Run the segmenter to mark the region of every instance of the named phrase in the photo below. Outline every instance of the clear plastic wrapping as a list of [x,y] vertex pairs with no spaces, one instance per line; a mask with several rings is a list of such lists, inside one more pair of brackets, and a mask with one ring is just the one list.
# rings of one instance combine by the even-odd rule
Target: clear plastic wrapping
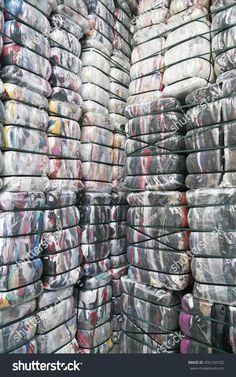
[[181,340],[180,349],[182,354],[188,353],[199,354],[212,354],[225,352],[213,347],[211,347],[208,345],[194,340],[186,337],[182,339]]
[[[5,101],[12,100],[17,101],[19,100],[23,102],[41,109],[46,109],[48,105],[48,101],[47,98],[35,92],[33,96],[32,95],[32,91],[24,87],[9,83],[6,83],[2,85],[4,90],[3,92],[3,96],[5,100]],[[28,107],[24,107],[24,105],[19,103],[20,102],[15,102],[15,106],[17,106],[21,107],[25,109],[24,114],[25,117],[27,113],[30,113],[26,110],[30,108]],[[45,128],[48,121],[47,117],[47,113],[45,111]],[[32,108],[30,112],[37,112],[37,109]],[[7,125],[7,119],[5,119],[6,123]],[[11,106],[13,107],[13,105],[11,102]],[[5,104],[7,106],[6,101]]]
[[53,47],[59,47],[63,48],[69,52],[79,57],[81,52],[81,46],[79,41],[77,37],[69,32],[65,30],[59,28],[55,28],[54,30],[53,28],[50,34],[50,46]]
[[[226,306],[219,304],[212,303],[202,300],[197,299],[190,294],[188,294],[182,297],[182,310],[180,314],[180,325],[182,330],[185,335],[195,340],[217,348],[223,351],[231,352],[235,353],[235,343],[234,338],[235,329],[234,325],[235,319],[235,308],[231,306]],[[220,336],[223,332],[226,336]]]
[[[21,20],[27,25],[35,29],[41,33],[43,34],[44,33],[49,31],[50,29],[50,25],[48,20],[46,16],[35,7],[26,2],[22,0],[21,0],[16,4],[14,0],[6,0],[5,5],[5,16],[6,20],[10,20],[15,18],[15,17],[20,19]],[[31,2],[31,4],[35,5],[35,3]],[[38,7],[38,3],[37,1],[37,5]],[[45,3],[48,4],[48,2]]]
[[131,59],[132,64],[134,64],[140,61],[151,57],[157,55],[161,55],[161,51],[165,48],[165,39],[162,37],[152,40],[148,41],[134,48],[132,52]]
[[50,190],[50,182],[48,178],[46,177],[33,177],[17,176],[14,176],[5,178],[2,179],[3,185],[3,189],[9,191],[15,192],[24,191],[34,191],[45,192]]
[[59,326],[68,320],[74,315],[75,311],[75,305],[74,301],[73,296],[72,296],[62,301],[56,302],[55,301],[55,305],[45,308],[40,311],[38,311],[36,315],[37,323],[37,334],[41,335],[50,331]]
[[159,305],[147,302],[135,297],[125,294],[122,295],[123,303],[123,307],[124,313],[133,317],[137,319],[144,318],[146,322],[162,331],[167,332],[171,330],[177,330],[179,325],[178,320],[179,312],[178,314],[179,305],[171,307],[159,306]]
[[34,124],[38,130],[46,131],[48,124],[48,115],[45,110],[34,107],[15,101],[4,101],[5,114],[5,118],[4,125],[15,125],[23,127],[30,127]]
[[158,11],[163,8],[165,7],[168,8],[169,6],[169,0],[141,0],[138,5],[138,14],[142,14],[147,12],[153,9],[157,10],[158,8]]
[[93,329],[101,325],[110,320],[111,314],[111,302],[109,302],[105,304],[94,309],[82,309],[78,308],[77,311],[77,320],[78,326],[79,328],[88,329]]
[[[126,113],[129,118],[133,117],[126,126],[126,132],[129,137],[126,143],[126,151],[128,155],[126,159],[124,172],[125,176],[124,182],[124,186],[130,190],[169,190],[173,184],[173,190],[183,186],[185,170],[185,158],[180,152],[181,148],[184,148],[183,138],[180,134],[184,132],[184,125],[182,112],[178,110],[179,106],[178,101],[173,98],[168,98],[157,101],[149,102],[136,105],[129,105],[126,109]],[[178,154],[174,154],[175,148]]]
[[1,342],[0,353],[7,353],[13,351],[18,348],[24,346],[25,342],[27,344],[34,336],[36,332],[36,328],[37,324],[35,316],[31,316],[14,323],[7,326],[1,329]]
[[69,3],[68,5],[64,3],[63,4],[59,3],[56,10],[56,13],[63,16],[68,19],[72,22],[77,25],[77,28],[81,28],[81,34],[80,38],[78,38],[79,40],[82,36],[82,34],[86,32],[89,28],[87,17],[85,17],[78,12],[77,13]]
[[170,16],[177,14],[192,6],[199,5],[206,8],[207,10],[209,7],[209,0],[183,0],[185,1],[179,0],[172,0],[170,4]]
[[35,312],[36,305],[36,301],[33,297],[32,300],[25,303],[20,304],[4,310],[0,310],[1,326],[5,326],[9,323],[11,323],[15,322],[20,319],[28,316]]
[[131,80],[134,80],[140,78],[141,80],[146,78],[147,80],[152,74],[155,79],[156,75],[158,80],[159,77],[160,84],[161,84],[163,80],[163,76],[162,69],[164,62],[163,63],[163,58],[160,54],[159,56],[151,57],[145,60],[136,63],[132,65],[130,72]]
[[68,343],[74,338],[76,331],[76,318],[74,315],[74,317],[70,319],[66,322],[60,326],[52,330],[45,334],[41,335],[36,335],[37,346],[38,348],[38,353],[52,353],[56,351]]
[[41,295],[37,298],[37,309],[41,309],[49,306],[57,302],[61,302],[66,299],[73,295],[73,286],[71,286],[55,291],[48,291],[44,290]]
[[79,350],[78,343],[76,339],[74,338],[75,339],[71,339],[73,340],[58,350],[53,353],[57,354],[77,354]]
[[191,106],[187,113],[187,124],[186,146],[189,152],[195,152],[188,155],[187,160],[187,169],[190,174],[187,178],[186,183],[189,188],[193,188],[216,187],[220,185],[224,187],[234,186],[235,176],[235,156],[233,147],[235,143],[234,128],[234,123],[235,116],[234,111],[235,95],[234,97],[235,80],[231,78],[194,92],[187,97],[187,101]]
[[95,84],[89,83],[84,83],[82,89],[82,96],[85,102],[86,101],[94,101],[96,104],[96,102],[106,108],[108,108],[109,100],[109,93],[104,89],[99,87]]
[[162,75],[155,74],[155,75],[140,78],[133,81],[131,81],[129,88],[129,92],[131,96],[136,95],[142,93],[153,91],[160,91],[163,89],[162,76]]
[[11,354],[36,354],[37,352],[37,345],[36,340],[34,337],[31,341],[16,349],[15,349],[8,353]]
[[77,284],[78,282],[82,277],[84,272],[81,266],[78,267],[73,269],[74,270],[67,271],[58,275],[53,276],[45,275],[42,276],[42,281],[43,283],[44,289],[51,290],[56,290]]
[[[18,311],[17,306],[25,303],[30,301],[41,294],[43,290],[43,288],[41,280],[38,280],[32,284],[24,286],[19,289],[15,289],[10,291],[5,291],[0,293],[1,303],[1,310],[5,310],[10,309],[15,310],[15,306]],[[0,312],[3,313],[5,312]]]
[[83,66],[82,75],[81,73],[82,80],[84,84],[88,83],[92,83],[96,85],[101,86],[105,90],[109,90],[110,85],[110,81],[108,77],[103,72],[99,71],[96,67],[90,66]]
[[22,128],[18,126],[5,126],[4,129],[4,147],[6,148],[13,149],[21,151],[30,152],[30,151],[35,152],[41,154],[48,153],[48,146],[47,137],[45,133],[37,130]]
[[112,16],[115,10],[115,7],[114,0],[85,0],[85,2],[87,6],[89,14],[92,13],[96,14],[96,15],[100,16],[106,20],[107,19],[109,24],[112,25],[113,19],[113,17]]
[[48,137],[49,150],[49,154],[53,156],[63,157],[70,158],[78,158],[79,160],[80,154],[80,142],[76,140],[72,140],[70,139],[51,136],[52,137]]
[[58,65],[66,69],[75,73],[75,74],[79,74],[81,71],[81,62],[78,56],[75,55],[61,48],[57,47],[52,47],[51,50],[51,61],[52,65]]
[[[200,5],[195,5],[183,12],[171,17],[168,21],[169,32],[166,41],[165,61],[166,69],[164,75],[163,82],[166,87],[163,92],[165,96],[172,95],[178,98],[183,99],[190,93],[196,89],[214,81],[214,71],[211,63],[210,28],[207,19],[207,10]],[[180,49],[182,53],[179,53]],[[184,16],[184,25],[183,23]]]
[[107,285],[96,288],[91,289],[75,288],[75,296],[76,306],[82,309],[93,309],[105,304],[111,300],[112,294],[112,289],[110,284],[107,284]]
[[68,18],[64,13],[58,14],[57,11],[51,15],[51,24],[53,28],[58,29],[63,29],[68,32],[72,34],[78,39],[79,39],[82,37],[83,33],[80,26],[70,18]]
[[85,17],[89,16],[88,15],[88,12],[86,4],[87,3],[83,0],[57,0],[57,4],[64,4],[70,7],[77,12]]
[[78,343],[81,348],[94,348],[106,342],[111,337],[112,333],[111,322],[107,322],[91,330],[88,330],[80,328],[77,329],[77,339]]
[[[138,31],[144,29],[144,31],[140,31],[141,34],[142,32],[144,36],[145,34],[145,28],[156,25],[161,25],[162,28],[164,24],[165,24],[167,19],[168,13],[168,8],[164,7],[165,8],[159,8],[157,13],[156,9],[151,9],[143,14],[138,15],[136,18],[136,23],[134,26],[134,31]],[[165,30],[164,28],[163,31]],[[145,36],[144,37],[146,40]]]
[[[48,40],[45,35],[31,28],[25,24],[20,22],[16,20],[5,21],[4,34],[4,44],[14,43],[21,46],[27,47],[31,50],[45,58],[48,59],[50,58],[50,45]],[[21,52],[16,51],[16,55]],[[33,42],[37,39],[37,43]]]
[[32,175],[33,176],[43,176],[49,172],[49,160],[47,156],[20,152],[8,151],[3,153],[3,169],[1,173],[2,176],[24,176],[24,175],[28,176]]
[[37,75],[14,65],[9,66],[9,65],[3,67],[0,72],[1,79],[2,79],[4,83],[9,83],[25,87],[30,90],[39,94],[46,97],[49,97],[51,93],[51,87],[49,83],[49,82]]
[[0,268],[1,274],[0,287],[1,291],[5,291],[17,289],[22,287],[22,286],[31,284],[35,282],[40,279],[41,275],[42,275],[43,269],[42,263],[40,259],[36,259],[29,261],[21,261],[16,264],[1,266]]
[[64,119],[57,117],[50,116],[49,119],[47,132],[49,136],[52,135],[66,137],[77,140],[81,139],[80,138],[80,128],[79,124],[75,121],[67,119]]
[[131,266],[128,271],[128,276],[132,279],[136,280],[138,282],[145,284],[150,285],[157,288],[164,288],[172,290],[181,291],[188,287],[192,282],[192,278],[190,273],[187,273],[179,275],[172,274],[168,274],[146,270]]
[[87,277],[92,277],[98,274],[108,271],[111,265],[110,259],[108,258],[95,262],[89,263],[85,263],[83,264],[84,274]]
[[58,66],[53,66],[52,69],[52,73],[50,79],[50,83],[52,87],[60,87],[74,91],[78,93],[80,93],[82,89],[82,84],[81,80],[78,75],[63,68]]

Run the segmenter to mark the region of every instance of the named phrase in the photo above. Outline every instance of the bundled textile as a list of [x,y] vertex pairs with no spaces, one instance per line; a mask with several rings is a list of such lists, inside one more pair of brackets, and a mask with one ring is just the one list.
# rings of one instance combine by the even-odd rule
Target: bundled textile
[[[120,51],[114,50],[111,60],[110,82],[111,80],[110,88],[109,117],[114,129],[113,148],[112,184],[112,191],[114,192],[122,190],[123,170],[125,155],[124,151],[126,138],[124,131],[126,121],[125,112],[126,102],[129,95],[129,91],[128,88],[130,81],[129,73],[130,69],[129,59],[124,54],[124,50],[120,47]],[[122,18],[128,17],[124,11],[120,8],[116,8],[114,16],[119,18],[125,22]]]
[[35,29],[42,34],[51,29],[47,17],[51,13],[51,8],[48,1],[43,2],[40,5],[37,0],[37,9],[35,6],[36,1],[30,1],[26,3],[24,0],[19,0],[16,5],[15,0],[4,0],[5,14],[5,19],[8,20],[20,20],[30,27]]
[[111,56],[110,73],[110,97],[108,111],[109,109],[109,117],[111,125],[114,130],[112,158],[112,191],[111,212],[110,235],[110,259],[112,278],[112,289],[111,318],[113,331],[112,336],[114,346],[111,352],[116,353],[121,353],[121,330],[120,321],[122,321],[122,317],[121,282],[120,277],[127,273],[128,267],[126,255],[126,231],[127,227],[126,216],[128,207],[127,205],[125,189],[123,186],[125,155],[125,144],[126,140],[125,129],[125,125],[127,121],[125,114],[126,103],[129,96],[131,44],[132,40],[131,23],[131,11],[127,2],[120,0],[115,0],[115,9],[113,14],[114,22],[113,51]]
[[[111,266],[111,262],[109,258],[110,250],[110,232],[111,210],[110,203],[111,199],[110,195],[103,193],[84,193],[79,202],[79,209],[81,216],[81,228],[82,232],[81,245],[84,258],[83,268],[84,270],[84,278],[79,286],[75,290],[75,294],[77,322],[77,339],[82,352],[98,352],[94,349],[99,347],[110,339],[111,335],[111,300],[112,296],[111,277],[109,270]],[[93,340],[93,333],[97,340]]]
[[110,282],[111,278],[109,271],[112,264],[109,258],[110,250],[110,232],[111,210],[110,206],[112,185],[113,139],[114,126],[109,119],[110,89],[110,57],[112,53],[114,33],[113,34],[115,5],[113,0],[106,1],[102,0],[85,0],[88,10],[89,31],[87,29],[82,45],[82,52],[81,56],[82,66],[81,78],[82,82],[82,93],[83,103],[82,108],[83,116],[81,124],[81,144],[82,178],[84,189],[84,196],[78,196],[78,207],[81,214],[81,227],[82,231],[81,246],[84,258],[83,268],[84,276],[80,286],[75,289],[77,328],[76,338],[79,345],[79,353],[108,353],[112,347],[111,307],[112,290]]
[[37,312],[36,316],[37,322],[37,333],[36,338],[38,349],[38,353],[56,353],[60,352],[71,353],[77,353],[78,349],[78,345],[75,339],[74,340],[76,330],[75,311],[75,303],[73,295],[73,286],[68,286],[70,287],[63,288],[56,291],[44,291],[37,301]]
[[110,230],[109,229],[111,218],[110,199],[111,201],[110,195],[103,193],[85,193],[82,197],[79,203],[79,208],[81,216],[81,222],[82,236],[81,245],[84,257],[84,262],[89,264],[90,263],[94,263],[94,268],[99,261],[105,261],[108,256],[110,252],[109,245]]
[[112,320],[113,328],[113,339],[114,343],[117,347],[118,353],[120,350],[121,328],[120,323],[122,320],[121,316],[122,308],[122,303],[121,296],[122,292],[121,281],[121,277],[123,274],[127,274],[128,267],[127,256],[126,257],[127,245],[126,237],[127,229],[127,224],[126,220],[128,207],[126,197],[126,193],[121,191],[117,193],[112,193],[111,213],[110,234],[110,255],[112,279],[112,311],[113,316]]
[[[45,211],[44,227],[47,231],[43,237],[43,254],[44,274],[42,278],[44,287],[44,291],[38,300],[37,325],[37,335],[36,337],[39,353],[50,353],[63,352],[65,346],[69,347],[70,342],[73,342],[67,352],[72,348],[73,353],[77,353],[78,349],[78,345],[74,339],[76,330],[75,305],[73,295],[73,287],[84,274],[80,266],[82,262],[83,256],[79,244],[81,236],[81,231],[78,225],[79,219],[77,207],[71,206],[58,209],[50,210]],[[62,220],[61,224],[58,224],[58,219]],[[67,204],[64,200],[64,205]],[[62,199],[61,204],[63,205]]]
[[[187,224],[187,212],[185,193],[174,192],[149,192],[129,194],[127,198],[130,207],[127,215],[127,219],[130,229],[128,232],[135,232],[140,235],[140,242],[132,240],[127,250],[127,257],[131,266],[129,270],[129,276],[137,281],[160,288],[164,288],[172,290],[183,290],[191,283],[190,266],[190,260],[186,253],[187,248],[183,249],[183,241],[186,236],[185,231]],[[155,243],[155,248],[148,248],[149,241],[143,243],[142,235],[147,237],[151,243]]]
[[[187,201],[184,193],[186,169],[185,164],[185,142],[184,137],[186,130],[184,114],[179,101],[175,98],[175,93],[164,94],[165,68],[164,56],[168,38],[170,38],[168,21],[170,1],[141,0],[138,5],[138,14],[132,29],[134,33],[130,75],[131,81],[129,87],[130,95],[124,115],[129,119],[125,128],[127,139],[125,149],[126,154],[123,187],[129,192],[127,200],[130,207],[127,213],[127,239],[128,243],[127,258],[130,267],[126,266],[113,268],[114,276],[121,276],[122,286],[114,282],[114,291],[118,293],[122,287],[124,293],[122,299],[123,309],[122,348],[124,353],[168,353],[179,352],[180,341],[178,320],[180,309],[180,296],[173,291],[182,291],[191,285],[190,259],[187,254],[188,246]],[[118,299],[114,303],[114,310],[118,312],[120,303]],[[188,8],[189,2],[182,3],[183,10]],[[113,325],[119,330],[118,318]],[[128,267],[128,277],[124,277]],[[122,258],[114,260],[121,263]],[[165,295],[167,301],[161,301]]]
[[181,340],[181,345],[180,350],[181,348],[181,353],[193,353],[202,354],[206,353],[208,354],[219,353],[223,352],[221,350],[211,347],[210,346],[199,342],[192,339],[189,339],[185,337],[182,339]]
[[235,226],[234,214],[235,200],[235,185],[234,148],[235,140],[234,123],[235,80],[226,75],[225,80],[209,87],[197,90],[187,97],[187,102],[190,107],[187,114],[187,126],[186,144],[189,154],[187,158],[187,167],[189,174],[186,181],[187,186],[192,189],[187,194],[187,200],[190,207],[188,217],[190,231],[189,242],[192,259],[191,267],[194,281],[193,295],[187,295],[183,297],[180,325],[186,337],[181,341],[181,353],[208,353],[229,352],[235,353],[234,334],[235,278],[235,252],[234,248]]
[[34,353],[38,351],[36,340],[37,321],[36,316],[36,298],[44,291],[41,279],[43,272],[42,251],[42,235],[44,227],[44,212],[46,204],[46,194],[50,189],[50,183],[48,177],[50,166],[48,155],[49,151],[46,131],[48,126],[47,99],[51,94],[52,90],[48,80],[51,74],[50,53],[50,47],[47,37],[50,27],[48,17],[51,11],[48,1],[43,2],[36,9],[34,1],[26,2],[22,0],[16,4],[13,0],[5,2],[5,28],[1,21],[1,29],[4,34],[0,76],[4,82],[1,86],[1,95],[3,103],[0,107],[1,121],[3,125],[1,132],[1,145],[3,149],[3,160],[1,168],[1,173],[3,185],[0,197],[1,259],[0,263],[1,275],[1,295],[0,322],[2,334],[1,353]]
[[165,98],[158,101],[147,102],[137,105],[131,105],[127,107],[126,114],[130,119],[126,127],[126,133],[128,137],[126,144],[126,151],[127,157],[125,162],[124,181],[124,187],[130,191],[159,190],[170,190],[183,188],[185,177],[184,139],[183,136],[185,129],[184,119],[180,104],[175,98]]
[[[85,190],[93,192],[111,192],[112,186],[112,153],[113,133],[111,129],[106,117],[102,115],[98,116],[96,121],[96,114],[88,113],[83,118],[82,124],[81,143],[81,147],[83,166],[83,182]],[[83,160],[83,150],[89,157],[95,156],[95,161],[91,158],[87,160]],[[102,162],[100,156],[104,157]],[[104,152],[104,147],[106,148]]]
[[78,353],[78,345],[75,339],[76,329],[75,303],[73,296],[73,286],[83,277],[83,270],[81,266],[83,259],[83,254],[80,245],[82,232],[79,226],[80,217],[79,210],[75,207],[76,201],[76,192],[83,190],[82,177],[82,164],[80,160],[80,138],[81,134],[79,122],[82,112],[82,83],[80,79],[82,64],[79,58],[81,51],[80,40],[88,24],[86,20],[87,13],[85,3],[81,0],[72,2],[58,1],[51,16],[51,27],[50,38],[52,70],[50,80],[52,91],[48,106],[49,114],[49,119],[47,131],[50,160],[50,170],[49,174],[51,189],[46,198],[47,209],[44,214],[43,261],[44,271],[42,279],[44,288],[44,292],[39,302],[37,334],[36,338],[39,353]]
[[[21,334],[21,327],[26,325],[20,318],[31,315],[35,323],[29,334],[22,336],[13,351],[6,337],[5,352],[37,352],[41,353],[64,352],[78,352],[78,346],[75,338],[76,328],[75,307],[72,289],[67,296],[60,291],[69,289],[84,275],[81,266],[83,255],[79,244],[81,239],[80,218],[78,210],[74,205],[76,201],[76,192],[83,188],[80,155],[80,128],[78,122],[82,113],[81,80],[79,76],[82,66],[79,56],[81,51],[79,40],[88,25],[86,7],[82,0],[70,2],[59,1],[29,2],[21,1],[16,4],[10,0],[5,2],[5,13],[6,17],[1,77],[3,81],[2,95],[5,109],[5,118],[1,117],[4,127],[4,147],[2,175],[4,192],[0,193],[2,214],[2,250],[10,249],[2,255],[1,265],[7,265],[6,271],[9,277],[3,285],[4,312],[10,307],[14,315],[14,308],[19,315],[11,320],[20,325],[18,329],[7,330]],[[20,306],[28,304],[28,300],[34,300],[34,311],[27,313]],[[7,228],[11,229],[11,235],[6,234],[5,218],[8,223]],[[35,297],[37,297],[37,312],[35,312]],[[11,278],[13,272],[17,280]]]
[[[81,97],[82,85],[80,77],[82,64],[79,58],[81,52],[81,48],[79,40],[82,36],[86,28],[86,7],[83,1],[79,1],[70,2],[60,1],[57,6],[53,11],[51,18],[51,25],[52,27],[50,36],[52,71],[50,81],[52,88],[52,93],[49,102],[49,112],[48,137],[50,160],[50,174],[49,176],[52,180],[52,189],[62,191],[80,191],[83,187],[81,179],[82,177],[82,166],[80,160],[80,127],[78,122],[82,113],[81,107],[83,102]],[[56,19],[63,16],[63,24],[58,27]]]
[[89,16],[88,18],[89,22],[89,26],[90,30],[86,34],[86,38],[84,42],[84,47],[93,47],[102,51],[106,54],[110,55],[113,48],[113,31],[114,21],[113,14],[115,9],[115,5],[113,0],[103,1],[105,0],[84,0],[88,8]]
[[178,352],[181,336],[179,332],[179,327],[178,320],[180,308],[180,296],[175,292],[168,291],[164,289],[156,289],[146,285],[138,283],[127,277],[122,277],[121,281],[124,294],[122,296],[123,304],[124,320],[122,324],[123,332],[122,338],[123,350],[126,353],[167,353]]
[[130,67],[130,63],[128,58],[123,54],[123,50],[114,50],[111,59],[110,82],[110,87],[109,116],[114,129],[120,131],[123,129],[126,122],[125,112],[126,102],[130,93],[128,89],[130,81],[130,75],[129,77]]
[[211,52],[210,25],[208,19],[208,11],[209,3],[198,1],[191,3],[192,6],[188,7],[185,1],[178,6],[178,2],[174,2],[171,7],[171,16],[168,20],[167,25],[168,33],[165,46],[164,62],[165,66],[165,72],[163,78],[163,83],[165,87],[163,94],[166,96],[173,96],[180,99],[184,99],[187,95],[196,89],[203,87],[210,83],[214,83],[214,71],[211,60]]
[[83,174],[82,178],[86,192],[98,192],[110,193],[112,188],[112,159],[113,129],[109,121],[108,116],[110,82],[109,78],[110,66],[110,57],[112,49],[113,31],[113,25],[114,23],[113,14],[115,7],[113,0],[108,2],[95,0],[97,1],[85,1],[88,7],[90,31],[86,35],[84,40],[81,58],[82,62],[82,78],[83,86],[82,90],[83,104],[83,114],[81,138],[81,157],[83,165]]
[[[180,326],[186,337],[190,337],[192,341],[195,340],[199,345],[198,347],[208,353],[214,352],[227,352],[234,353],[236,352],[235,337],[235,307],[226,305],[219,304],[198,299],[190,294],[188,294],[182,297],[182,310],[180,314]],[[198,349],[191,345],[190,339],[186,338],[181,343],[181,347],[182,353],[196,352]],[[210,352],[209,352],[208,347],[210,348]]]
[[[78,209],[73,205],[76,199],[72,192],[67,197],[67,202],[62,202],[66,193],[56,193],[58,198],[57,203],[58,208],[55,206],[45,211],[44,216],[43,254],[44,273],[42,278],[45,290],[56,290],[68,286],[76,284],[83,274],[83,272],[80,266],[83,259],[82,251],[79,245],[81,238],[81,230],[79,226],[80,217]],[[47,204],[50,208],[50,203],[48,200]]]
[[196,91],[189,95],[186,100],[190,108],[187,112],[185,121],[187,130],[186,139],[186,149],[189,154],[186,161],[186,166],[189,174],[186,180],[186,185],[190,188],[208,188],[220,186],[227,187],[235,186],[235,172],[236,168],[235,163],[235,129],[235,88],[236,82],[234,78],[224,80],[224,81]]
[[163,76],[164,66],[163,57],[165,45],[165,33],[167,29],[166,25],[168,14],[168,1],[150,2],[145,5],[143,0],[138,6],[138,15],[135,21],[134,27],[133,48],[131,56],[131,61],[132,65],[130,73],[131,77],[131,83],[129,87],[130,95],[128,102],[129,105],[133,105],[160,98],[163,88]]
[[[47,127],[48,117],[46,110],[48,103],[46,97],[50,96],[51,90],[48,80],[51,73],[51,66],[49,62],[50,52],[48,41],[43,33],[50,28],[46,15],[51,11],[47,1],[40,10],[21,0],[19,9],[12,1],[5,1],[5,13],[6,21],[4,31],[4,43],[1,76],[4,83],[2,96],[4,100],[5,111],[4,128],[4,162],[1,174],[5,177],[3,181],[4,190],[38,192],[49,189],[49,182],[46,177],[49,171],[48,149],[47,140],[45,132]],[[33,42],[38,37],[38,43]],[[32,18],[35,22],[32,26]],[[32,16],[28,17],[30,11]]]
[[[36,339],[38,347],[38,353],[53,353],[54,351],[58,351],[59,349],[64,347],[66,344],[71,342],[74,337],[76,330],[76,318],[75,316],[70,319],[59,326],[53,330],[48,332],[48,333],[40,335],[36,335]],[[57,348],[56,350],[54,349]]]
[[170,16],[172,16],[190,8],[193,6],[199,5],[207,9],[209,8],[209,0],[171,0],[169,10]]
[[84,185],[86,191],[99,192],[111,192],[112,184],[112,140],[113,138],[112,129],[108,119],[109,93],[110,81],[107,76],[110,70],[110,65],[108,57],[101,50],[90,48],[86,48],[82,53],[81,57],[83,66],[82,75],[83,88],[82,93],[84,102],[83,107],[84,116],[82,122],[81,149],[81,157],[83,164],[83,175],[82,177]]
[[78,324],[77,337],[79,348],[81,353],[108,353],[112,347],[111,332],[111,304],[112,292],[111,281],[112,277],[111,272],[107,271],[96,275],[96,276],[86,278],[79,287],[75,288],[74,296],[76,304],[77,326]]
[[223,73],[235,68],[236,67],[235,52],[235,33],[236,7],[234,3],[225,1],[213,0],[211,8],[212,20],[212,24],[211,28],[212,32],[212,48],[214,64],[215,73],[217,77],[217,80],[221,81],[221,77]]
[[41,235],[43,227],[43,209],[45,202],[45,198],[43,193],[26,192],[18,193],[5,191],[0,193],[0,203],[1,208],[0,219],[0,268],[1,272],[0,291],[0,308],[1,340],[0,353],[15,352],[18,348],[23,347],[22,352],[33,352],[31,348],[29,349],[25,346],[34,338],[36,331],[36,320],[34,314],[36,303],[35,298],[41,294],[42,290],[42,284],[40,279],[43,271],[43,265],[40,259],[42,251],[41,246]]
[[[187,193],[188,204],[192,207],[189,211],[188,218],[189,226],[191,231],[190,238],[191,253],[193,254],[192,267],[193,278],[196,282],[193,291],[194,297],[225,305],[235,305],[234,288],[235,290],[235,258],[234,249],[231,245],[231,231],[234,238],[234,228],[235,221],[234,217],[235,197],[235,189],[223,189],[218,188],[214,189],[206,189],[192,190]],[[203,246],[199,247],[200,241]]]
[[126,2],[122,1],[117,3],[116,8],[114,12],[114,23],[113,32],[114,30],[113,45],[114,49],[119,50],[127,57],[130,58],[131,54],[131,43],[132,35],[130,31],[131,19],[131,12],[129,6]]
[[125,149],[126,137],[125,133],[117,131],[114,133],[113,144],[113,156],[112,177],[112,191],[115,192],[122,192],[123,187],[124,171],[124,166],[126,154],[125,153]]

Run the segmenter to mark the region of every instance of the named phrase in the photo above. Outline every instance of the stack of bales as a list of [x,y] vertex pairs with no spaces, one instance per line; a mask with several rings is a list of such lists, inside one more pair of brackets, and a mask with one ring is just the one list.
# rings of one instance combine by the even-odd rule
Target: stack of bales
[[113,298],[112,314],[113,334],[113,342],[117,345],[112,352],[120,352],[120,346],[121,324],[122,319],[121,314],[122,310],[121,291],[121,276],[127,273],[126,242],[126,234],[127,226],[126,217],[128,208],[126,198],[126,194],[123,187],[124,163],[125,159],[125,144],[126,140],[125,129],[125,125],[127,120],[124,115],[126,104],[129,94],[130,75],[131,37],[132,35],[130,30],[131,24],[131,12],[127,3],[121,0],[115,2],[116,8],[114,12],[114,34],[113,45],[114,49],[111,57],[110,86],[110,101],[109,105],[110,119],[114,129],[113,148],[112,185],[112,190],[110,235],[111,251],[110,257],[111,263]]
[[130,265],[127,277],[122,277],[123,297],[123,351],[134,353],[151,353],[178,352],[180,342],[178,321],[180,306],[180,292],[191,284],[190,263],[180,263],[186,256],[188,245],[186,196],[183,192],[185,177],[184,135],[183,114],[179,101],[174,98],[163,98],[163,56],[165,44],[166,23],[168,15],[168,1],[140,1],[138,9],[138,15],[134,37],[135,46],[132,54],[131,83],[131,93],[126,110],[126,114],[129,120],[126,126],[127,139],[124,187],[131,192],[127,197],[129,208],[127,218],[129,226],[127,231],[128,243],[127,255]]
[[187,168],[189,173],[186,182],[190,190],[187,194],[187,200],[190,207],[188,220],[190,231],[190,250],[192,258],[192,272],[195,283],[192,295],[184,296],[182,302],[182,312],[180,318],[180,325],[186,337],[182,342],[181,352],[208,353],[228,351],[226,352],[235,352],[234,332],[235,320],[234,316],[235,308],[235,255],[235,176],[236,167],[235,160],[235,107],[236,83],[235,79],[228,79],[224,81],[196,91],[187,97],[187,102],[190,106],[187,115],[187,127],[186,144],[189,154],[187,160]]
[[208,12],[209,4],[209,0],[195,0],[190,2],[187,0],[182,1],[178,0],[172,0],[170,6],[170,17],[167,24],[168,32],[166,41],[164,59],[165,67],[165,71],[163,79],[163,84],[165,85],[164,96],[173,96],[182,100],[190,93],[194,90],[214,82],[214,71],[211,60],[211,42],[210,25]]
[[[37,326],[37,319],[35,315],[36,303],[36,298],[42,291],[41,277],[43,270],[43,264],[40,258],[42,252],[41,243],[44,221],[44,215],[43,210],[46,204],[45,194],[50,188],[50,183],[47,177],[49,171],[48,144],[46,132],[48,124],[47,99],[51,94],[51,88],[49,82],[51,72],[50,57],[50,46],[45,36],[49,31],[50,27],[47,17],[51,10],[47,1],[43,2],[32,2],[6,0],[5,5],[5,15],[4,44],[1,63],[2,67],[0,74],[3,81],[2,95],[5,110],[3,167],[1,171],[3,186],[0,194],[1,220],[1,310],[0,314],[1,322],[1,353],[37,353],[37,343],[35,337]],[[3,109],[1,105],[1,122],[3,118]]]
[[181,341],[181,353],[195,353],[236,352],[234,331],[235,325],[235,249],[235,169],[235,104],[236,84],[234,76],[235,72],[235,39],[234,35],[235,13],[235,3],[215,0],[211,6],[212,20],[212,53],[217,83],[191,93],[185,100],[189,108],[186,115],[186,126],[188,131],[186,137],[186,148],[188,153],[187,164],[188,176],[185,184],[191,189],[187,195],[188,204],[192,207],[189,211],[190,243],[190,251],[192,258],[192,272],[195,283],[193,293],[184,296],[182,300],[182,311],[180,317],[180,326],[186,337]]
[[85,192],[83,196],[78,198],[78,203],[81,215],[82,240],[81,245],[84,256],[84,279],[80,287],[77,287],[75,292],[77,311],[77,338],[81,352],[92,353],[106,353],[112,348],[111,307],[111,300],[112,296],[111,285],[110,261],[109,257],[110,251],[110,232],[111,210],[110,205],[111,199],[110,195],[112,188],[112,157],[113,129],[108,117],[109,112],[110,68],[110,58],[113,48],[113,30],[114,22],[113,13],[115,8],[113,0],[106,1],[102,0],[94,1],[85,1],[88,7],[89,17],[88,15],[90,29],[86,34],[82,47],[82,79],[83,115],[81,133],[81,157],[83,165],[83,174],[82,178]]

